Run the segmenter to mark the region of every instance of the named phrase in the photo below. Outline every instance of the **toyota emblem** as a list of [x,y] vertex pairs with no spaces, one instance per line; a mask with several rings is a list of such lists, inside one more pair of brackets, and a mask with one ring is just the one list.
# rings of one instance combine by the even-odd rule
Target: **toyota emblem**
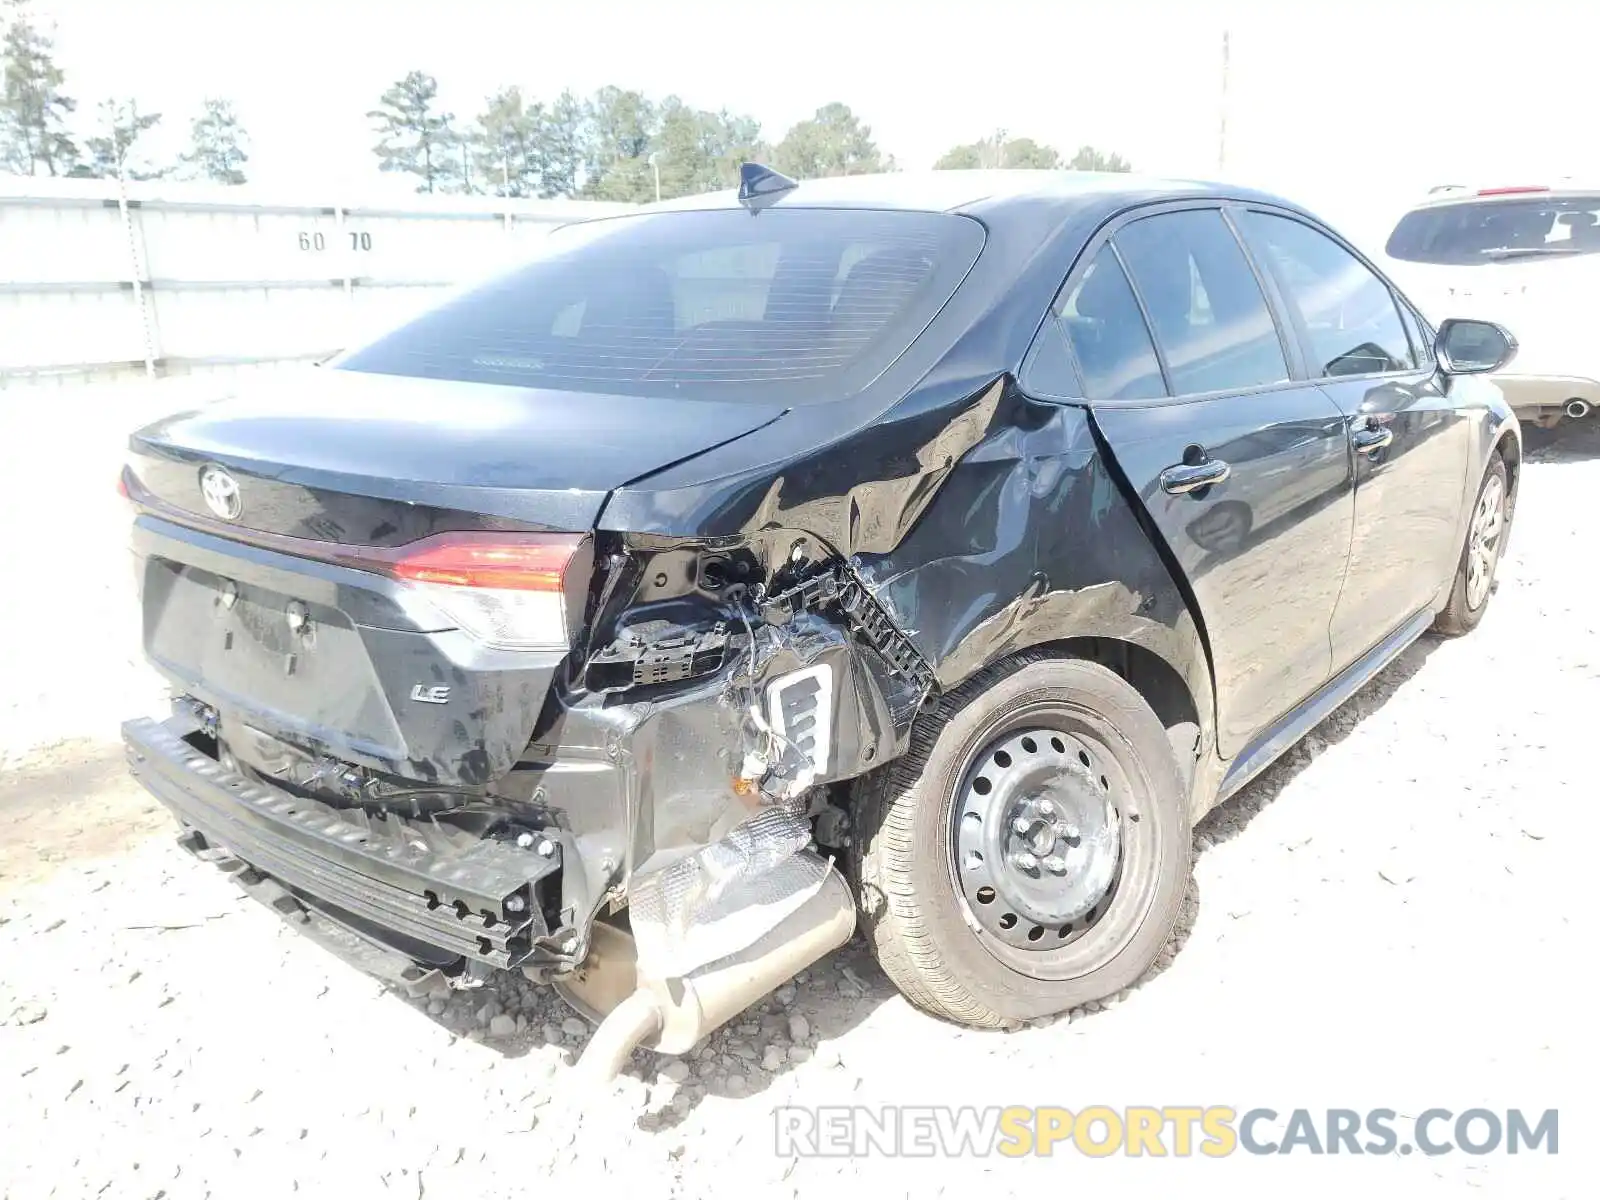
[[242,512],[242,499],[238,483],[230,474],[220,467],[213,465],[202,468],[199,479],[201,491],[207,507],[219,518],[230,521],[238,520]]

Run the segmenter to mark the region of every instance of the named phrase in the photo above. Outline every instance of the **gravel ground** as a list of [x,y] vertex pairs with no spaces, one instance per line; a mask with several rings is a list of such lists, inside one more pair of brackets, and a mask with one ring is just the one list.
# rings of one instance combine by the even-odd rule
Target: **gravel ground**
[[[1583,982],[1592,921],[1576,884],[1596,820],[1588,744],[1600,695],[1593,496],[1600,487],[1600,421],[1553,437],[1532,430],[1521,508],[1498,595],[1481,629],[1459,642],[1424,640],[1197,832],[1197,879],[1181,945],[1167,969],[1112,1004],[1007,1035],[963,1031],[919,1015],[899,999],[858,942],[833,955],[681,1061],[637,1053],[631,1071],[604,1095],[579,1095],[569,1065],[588,1033],[548,990],[521,984],[411,1001],[351,970],[172,846],[170,822],[122,775],[114,722],[157,703],[161,690],[137,661],[113,476],[122,426],[171,404],[181,389],[126,389],[89,403],[77,460],[44,464],[35,434],[60,426],[57,416],[0,393],[5,432],[0,486],[14,559],[66,582],[44,607],[21,587],[0,588],[9,685],[0,740],[0,1114],[0,1193],[7,1197],[169,1196],[512,1197],[566,1182],[600,1186],[610,1178],[653,1195],[802,1196],[843,1184],[885,1196],[1011,1194],[1053,1183],[1093,1187],[1097,1196],[1144,1196],[1218,1185],[1234,1196],[1505,1195],[1521,1199],[1594,1195],[1588,1154],[1596,1045]],[[781,1159],[774,1153],[774,1106],[896,1103],[1323,1107],[1561,1109],[1560,1156],[1108,1159]],[[58,517],[44,530],[25,515],[47,501]]]

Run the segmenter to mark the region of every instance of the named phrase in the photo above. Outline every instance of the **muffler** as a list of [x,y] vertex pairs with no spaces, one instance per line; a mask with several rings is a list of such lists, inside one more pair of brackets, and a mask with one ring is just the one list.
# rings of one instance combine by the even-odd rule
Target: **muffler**
[[1564,411],[1566,416],[1572,419],[1579,419],[1589,414],[1592,407],[1589,402],[1580,398],[1571,398],[1564,404]]
[[789,979],[850,939],[855,927],[855,906],[849,887],[837,871],[830,868],[816,892],[751,946],[674,978],[652,978],[640,971],[632,936],[615,926],[595,923],[589,953],[580,969],[554,985],[567,1004],[599,1025],[577,1063],[578,1075],[594,1084],[608,1083],[620,1073],[634,1049],[641,1045],[661,1053],[680,1055]]

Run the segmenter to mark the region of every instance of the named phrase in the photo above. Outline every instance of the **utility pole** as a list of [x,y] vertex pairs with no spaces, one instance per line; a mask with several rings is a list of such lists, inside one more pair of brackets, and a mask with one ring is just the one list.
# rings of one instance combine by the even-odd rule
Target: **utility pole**
[[995,166],[998,168],[1004,168],[1004,162],[1005,130],[1002,128],[998,128],[995,134]]
[[[510,198],[509,175],[509,158],[505,136],[502,131],[501,154],[502,178],[502,198]],[[503,217],[503,228],[506,233],[510,233],[512,226],[512,218],[509,205],[507,205]]]
[[1222,37],[1221,93],[1219,115],[1219,133],[1217,162],[1219,176],[1225,172],[1227,159],[1228,111],[1229,94],[1230,44],[1229,30],[1224,29]]
[[156,343],[145,298],[146,262],[140,246],[142,230],[136,234],[126,188],[127,182],[123,159],[124,154],[117,131],[113,129],[113,149],[116,159],[116,173],[119,215],[129,247],[133,303],[140,321],[143,338],[145,375],[150,379],[155,379]]

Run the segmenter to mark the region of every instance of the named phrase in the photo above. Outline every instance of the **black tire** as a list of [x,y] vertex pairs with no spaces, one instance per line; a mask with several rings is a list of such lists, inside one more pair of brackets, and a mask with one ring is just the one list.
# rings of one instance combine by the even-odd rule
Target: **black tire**
[[[1494,578],[1509,532],[1512,511],[1506,465],[1497,452],[1491,459],[1473,503],[1468,530],[1446,605],[1434,620],[1433,631],[1445,636],[1461,636],[1475,629],[1483,617],[1493,592]],[[1488,495],[1497,490],[1499,525],[1486,558],[1480,536],[1479,515]],[[1479,593],[1473,586],[1475,569],[1487,572],[1488,580]]]
[[[864,927],[882,968],[910,1002],[925,1011],[971,1026],[996,1028],[1067,1010],[1114,994],[1139,980],[1152,966],[1172,933],[1191,874],[1191,824],[1186,795],[1166,729],[1136,691],[1113,672],[1092,662],[1027,654],[993,666],[941,700],[936,710],[917,723],[907,754],[856,784],[856,856]],[[1098,918],[1094,910],[1068,943],[1067,927],[1051,931],[1050,949],[1013,949],[983,930],[955,877],[957,789],[970,797],[974,771],[986,770],[989,747],[1046,718],[1062,731],[1066,757],[1094,752],[1084,769],[1104,790],[1108,813],[1122,840],[1115,882]]]

